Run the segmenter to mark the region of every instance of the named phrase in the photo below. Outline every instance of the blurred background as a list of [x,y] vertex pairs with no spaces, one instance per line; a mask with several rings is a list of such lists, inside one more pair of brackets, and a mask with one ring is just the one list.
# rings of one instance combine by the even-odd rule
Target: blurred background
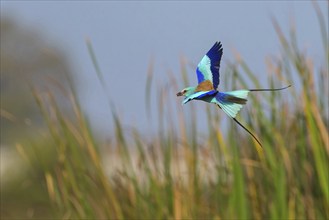
[[[2,57],[18,61],[28,67],[15,65],[16,70],[8,69],[21,78],[32,73],[40,81],[44,81],[44,72],[53,77],[58,77],[58,81],[65,82],[60,76],[67,74],[73,77],[83,109],[87,112],[98,132],[111,129],[111,115],[106,100],[108,95],[126,119],[142,129],[147,129],[144,93],[146,74],[150,61],[153,60],[156,77],[158,82],[168,81],[167,71],[172,71],[175,76],[180,76],[180,58],[185,57],[192,66],[187,69],[191,85],[196,84],[195,67],[215,41],[222,41],[224,49],[224,56],[222,62],[222,81],[225,77],[224,71],[229,61],[233,59],[235,51],[240,53],[262,81],[266,79],[266,67],[265,60],[267,56],[279,55],[280,47],[270,18],[275,18],[282,27],[283,31],[287,32],[292,24],[296,24],[296,33],[299,37],[300,46],[307,51],[317,64],[323,63],[322,44],[316,14],[310,1],[298,2],[291,1],[281,2],[210,2],[206,3],[192,2],[188,4],[181,2],[172,3],[130,2],[61,2],[19,2],[3,1],[1,5],[2,37]],[[86,38],[91,39],[108,90],[104,92],[97,79],[85,42]],[[319,7],[327,14],[327,2],[319,1]],[[16,83],[25,82],[24,80],[12,80]],[[8,94],[15,94],[8,87]],[[7,93],[6,87],[2,86],[2,90]],[[155,114],[157,108],[153,108],[152,113]],[[12,84],[1,81],[3,85]],[[3,63],[8,65],[10,60]],[[8,68],[4,64],[2,68]]]
[[[141,145],[148,149],[154,146],[195,146],[213,146],[206,141],[209,127],[209,117],[220,117],[217,128],[222,130],[220,140],[236,135],[237,131],[231,129],[229,119],[215,114],[225,114],[215,109],[209,110],[204,103],[196,102],[182,107],[175,94],[187,84],[196,85],[195,67],[203,56],[216,41],[222,41],[224,52],[221,67],[221,84],[218,90],[228,90],[261,87],[279,87],[291,84],[295,87],[292,98],[281,98],[277,102],[267,96],[264,102],[259,95],[253,100],[265,105],[265,119],[273,114],[273,106],[280,107],[289,100],[293,103],[300,98],[298,94],[307,88],[303,80],[307,76],[301,70],[307,66],[312,71],[314,91],[328,95],[328,87],[325,82],[328,78],[328,27],[328,3],[324,1],[312,2],[306,1],[234,2],[153,2],[71,1],[67,2],[15,1],[1,1],[1,216],[5,218],[34,218],[38,217],[79,218],[87,217],[108,218],[136,218],[144,216],[125,215],[135,209],[136,195],[114,196],[109,188],[118,186],[104,186],[102,172],[97,164],[115,167],[107,164],[116,149],[126,146],[130,152],[141,138]],[[87,165],[87,170],[94,166],[100,176],[98,180],[108,194],[105,202],[110,208],[108,213],[78,193],[68,199],[68,204],[60,205],[71,191],[75,192],[75,185],[65,193],[61,189],[67,185],[59,179],[69,174],[60,171],[74,169],[81,166],[72,162],[69,169],[60,155],[75,155],[74,146],[93,146],[94,151],[87,147],[82,160],[91,155],[104,153],[106,159],[91,157],[92,165]],[[194,218],[205,216],[212,218],[239,217],[232,215],[222,215],[219,207],[209,207],[209,211],[194,213],[173,205],[177,199],[176,191],[171,188],[171,197],[158,203],[169,210],[163,212],[155,206],[148,213],[150,217],[187,217]],[[327,166],[328,146],[326,140],[328,133],[328,106],[323,96],[318,101],[322,124],[315,128],[305,122],[316,133],[322,134],[319,146],[324,152],[325,158],[319,159]],[[319,210],[299,216],[309,217],[328,217],[328,212],[323,212],[328,206],[328,194],[324,199],[320,196],[308,201],[303,205],[321,203]],[[201,141],[195,140],[188,144],[177,138],[182,130],[182,117],[189,137],[194,132],[201,135]],[[252,117],[256,113],[251,102],[244,114],[245,121],[266,139],[257,123],[253,124]],[[290,36],[292,40],[292,50],[297,50],[305,55],[305,66],[298,68],[297,62],[303,62],[299,54],[287,51],[288,46],[282,36]],[[267,216],[276,217],[275,212],[264,209],[244,216],[262,219]],[[315,162],[322,175],[318,181],[325,193],[329,175],[320,167],[321,162]],[[128,197],[132,207],[124,207],[119,204]],[[134,154],[118,150],[119,154],[129,158]],[[297,108],[288,105],[287,110],[292,116]],[[234,81],[236,72],[245,80]],[[257,150],[249,154],[257,161]],[[296,69],[284,65],[289,60]],[[297,187],[295,196],[303,197]],[[91,173],[90,182],[97,182]],[[310,192],[310,197],[322,192]],[[146,215],[145,206],[139,208]],[[169,143],[163,139],[173,137]],[[192,195],[202,195],[200,186],[200,191]],[[291,77],[285,75],[285,71],[291,73]],[[170,134],[170,128],[178,134]],[[67,154],[66,149],[72,149],[71,153]],[[130,172],[131,168],[125,167],[125,171]],[[133,184],[135,191],[140,187]],[[275,146],[269,140],[268,146]],[[89,192],[93,187],[87,184]],[[161,131],[168,136],[162,137]],[[84,192],[85,186],[79,192]]]

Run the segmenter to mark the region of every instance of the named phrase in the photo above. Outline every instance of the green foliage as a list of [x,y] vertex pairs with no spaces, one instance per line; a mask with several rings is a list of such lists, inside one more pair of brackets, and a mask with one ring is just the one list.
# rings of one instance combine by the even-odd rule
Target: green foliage
[[[198,133],[194,108],[185,117],[183,111],[168,104],[170,99],[161,88],[158,95],[159,105],[159,132],[157,136],[150,139],[143,137],[137,128],[125,129],[120,118],[111,104],[114,122],[114,134],[105,152],[96,141],[74,95],[68,95],[75,113],[75,118],[67,118],[58,107],[55,99],[49,92],[46,99],[35,90],[34,95],[50,130],[48,146],[52,146],[52,163],[47,165],[40,162],[40,167],[33,167],[34,171],[39,169],[55,213],[59,217],[65,219],[217,219],[329,219],[329,188],[328,172],[329,160],[327,103],[328,91],[328,62],[324,65],[323,69],[315,70],[312,65],[312,60],[301,52],[292,33],[292,39],[287,39],[282,33],[278,25],[274,22],[283,49],[282,58],[271,62],[269,68],[268,84],[272,87],[279,87],[290,83],[294,86],[286,91],[262,94],[262,103],[257,100],[258,95],[252,95],[249,103],[252,107],[243,109],[245,124],[258,135],[265,148],[261,149],[253,139],[233,124],[225,134],[219,129],[220,119],[218,109],[213,106],[205,107],[208,129],[207,133]],[[231,74],[226,74],[225,77],[233,76],[226,83],[235,86],[240,85],[244,87],[259,88],[261,84],[252,69],[239,57],[235,64],[230,65]],[[150,106],[152,87],[153,69],[152,63],[147,77],[146,96],[146,106]],[[35,159],[22,146],[17,146],[20,153],[31,165]],[[170,95],[178,91],[177,80],[169,75],[173,86],[165,89]],[[184,84],[187,80],[185,63],[182,65]],[[97,75],[102,75],[98,65],[96,65]],[[92,60],[96,64],[95,54],[91,52]],[[89,41],[89,51],[94,51]],[[243,76],[251,80],[249,85]],[[177,118],[177,127],[172,119]],[[322,39],[326,44],[329,39]],[[300,79],[299,83],[292,79]],[[317,79],[321,74],[322,80]],[[319,13],[319,20],[323,19]]]

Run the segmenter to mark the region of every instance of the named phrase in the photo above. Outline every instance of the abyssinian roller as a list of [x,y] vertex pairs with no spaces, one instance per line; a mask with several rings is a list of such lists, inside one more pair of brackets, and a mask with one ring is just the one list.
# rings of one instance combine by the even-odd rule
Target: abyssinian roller
[[220,92],[217,90],[220,80],[219,75],[220,62],[223,54],[223,50],[221,42],[216,42],[213,46],[202,59],[198,65],[196,71],[198,81],[198,85],[194,87],[188,87],[177,93],[177,96],[183,96],[185,97],[182,104],[186,104],[188,102],[192,100],[200,100],[216,104],[220,108],[231,118],[239,125],[244,129],[262,146],[261,142],[257,139],[255,135],[251,132],[236,119],[236,115],[247,101],[247,99],[249,92],[264,91],[276,91],[285,89],[291,86],[291,85],[282,88],[270,89],[252,89],[238,90],[226,92]]

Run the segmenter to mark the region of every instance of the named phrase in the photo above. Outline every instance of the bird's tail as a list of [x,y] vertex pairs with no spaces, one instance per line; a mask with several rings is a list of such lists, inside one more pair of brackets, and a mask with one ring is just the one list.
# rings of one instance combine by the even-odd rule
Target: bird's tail
[[238,90],[227,92],[218,92],[211,102],[215,103],[216,104],[228,115],[238,124],[244,129],[258,142],[260,146],[262,146],[261,142],[257,139],[255,135],[252,133],[235,118],[238,112],[240,111],[244,104],[246,104],[249,92],[260,91],[276,91],[285,89],[291,86],[290,84],[289,86],[281,88],[271,89],[258,89],[242,90]]
[[250,90],[234,90],[236,91],[224,92],[219,92],[213,100],[212,102],[216,104],[228,115],[238,124],[252,136],[259,144],[262,148],[262,144],[252,132],[251,132],[235,118],[237,114],[243,106],[247,101],[247,97]]
[[244,104],[246,104],[249,92],[266,91],[276,91],[285,89],[290,87],[291,85],[282,88],[268,89],[256,89],[242,90],[238,90],[226,92],[218,92],[212,102],[216,104],[228,115],[232,118],[235,118],[238,112],[240,111]]

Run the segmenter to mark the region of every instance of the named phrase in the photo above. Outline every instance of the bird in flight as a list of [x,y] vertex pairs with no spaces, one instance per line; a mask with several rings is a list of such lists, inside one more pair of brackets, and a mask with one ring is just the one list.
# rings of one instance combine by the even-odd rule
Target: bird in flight
[[188,102],[192,100],[200,100],[216,104],[220,108],[231,118],[239,125],[244,129],[262,146],[261,142],[257,139],[255,135],[251,132],[236,119],[236,115],[247,101],[247,97],[250,92],[261,91],[276,91],[285,89],[291,86],[291,85],[282,88],[270,89],[256,89],[238,90],[226,92],[220,92],[217,90],[220,80],[219,75],[220,62],[223,54],[223,50],[221,42],[216,42],[212,47],[202,59],[198,65],[196,71],[198,81],[198,85],[195,87],[188,87],[177,93],[177,96],[183,96],[185,97],[182,104],[186,104]]

